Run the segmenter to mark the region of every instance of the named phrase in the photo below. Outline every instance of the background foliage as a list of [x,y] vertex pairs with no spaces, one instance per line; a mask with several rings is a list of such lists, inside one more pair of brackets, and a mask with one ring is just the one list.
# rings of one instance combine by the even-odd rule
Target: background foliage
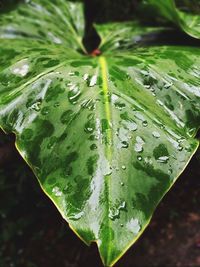
[[[0,208],[0,266],[21,267],[51,267],[60,265],[64,267],[101,266],[100,260],[97,264],[97,252],[95,247],[91,250],[86,248],[71,232],[66,225],[66,223],[61,221],[60,216],[54,207],[41,191],[36,180],[29,169],[19,156],[15,156],[11,163],[7,165],[1,166],[0,175],[0,193],[1,197]],[[199,174],[198,162],[200,161],[200,155],[197,153],[187,170],[182,176],[172,192],[166,197],[158,210],[154,219],[151,224],[150,228],[128,255],[119,262],[116,266],[131,267],[134,261],[136,266],[144,266],[142,263],[146,266],[157,266],[176,266],[187,261],[188,265],[195,266],[200,266],[200,261],[199,257],[200,237],[198,234],[198,224],[200,217],[199,208],[200,202],[198,197],[200,193]],[[132,17],[140,14],[137,8],[140,1],[126,1],[118,0],[114,1],[102,0],[86,0],[87,11],[90,15],[90,21],[96,18],[95,21],[124,20],[131,19]],[[18,1],[8,0],[4,1],[0,1],[1,5],[1,12],[15,7]],[[0,149],[11,142],[13,142],[13,136],[5,136],[2,132],[0,138]],[[179,249],[177,249],[175,240],[178,238]],[[191,7],[196,0],[191,0]],[[181,205],[184,200],[186,202],[185,206]],[[166,251],[172,255],[167,257]],[[184,2],[180,0],[178,4],[180,5]],[[155,245],[156,236],[159,239]],[[152,232],[157,234],[153,237]]]

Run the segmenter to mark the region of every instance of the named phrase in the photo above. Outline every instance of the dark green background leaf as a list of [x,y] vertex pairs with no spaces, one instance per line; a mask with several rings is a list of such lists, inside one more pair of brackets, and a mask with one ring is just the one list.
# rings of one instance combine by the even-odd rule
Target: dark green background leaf
[[191,8],[191,1],[182,1],[182,10],[178,8],[177,4],[175,0],[158,0],[160,1],[154,0],[147,0],[147,4],[148,3],[156,7],[158,12],[160,13],[166,18],[173,22],[178,26],[184,31],[193,37],[200,39],[200,14],[198,13],[194,13],[194,8],[192,11]]

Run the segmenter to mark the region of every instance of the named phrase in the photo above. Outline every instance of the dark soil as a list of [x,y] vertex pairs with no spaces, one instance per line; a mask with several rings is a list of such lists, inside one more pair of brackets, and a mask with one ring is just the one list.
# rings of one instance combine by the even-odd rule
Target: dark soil
[[[1,197],[0,206],[0,267],[95,267],[102,267],[102,266],[95,243],[90,248],[81,242],[69,228],[49,199],[44,195],[37,182],[26,165],[18,155],[14,161],[3,168],[0,173],[0,193]],[[173,188],[162,201],[154,215],[150,225],[139,240],[124,256],[116,265],[118,267],[151,267],[155,266],[170,267],[190,267],[200,266],[200,170],[199,166],[200,162],[200,156],[198,152]]]

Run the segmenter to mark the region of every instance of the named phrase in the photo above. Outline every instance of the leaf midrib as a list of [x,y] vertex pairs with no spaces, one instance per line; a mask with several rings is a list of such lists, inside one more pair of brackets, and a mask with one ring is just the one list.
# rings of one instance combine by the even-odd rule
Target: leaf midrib
[[[112,131],[110,127],[112,120],[112,118],[109,97],[108,72],[106,57],[101,56],[99,59],[99,61],[101,72],[103,83],[103,93],[105,104],[105,115],[109,125],[109,129],[106,130],[106,139],[108,143],[106,146],[105,152],[107,160],[108,160],[109,164],[112,162],[112,150],[111,148],[113,140]],[[109,216],[110,202],[110,192],[111,180],[111,176],[106,175],[105,178],[105,190],[107,194],[106,197],[106,213],[107,211],[106,217],[108,229],[109,229],[108,242],[107,256],[109,259],[111,253],[110,248],[111,239],[110,224],[111,224],[108,214]]]

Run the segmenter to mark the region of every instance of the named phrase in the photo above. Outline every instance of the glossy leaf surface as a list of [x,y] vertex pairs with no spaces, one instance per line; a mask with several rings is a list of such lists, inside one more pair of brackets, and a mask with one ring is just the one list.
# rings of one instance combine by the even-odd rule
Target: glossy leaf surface
[[[43,11],[54,12],[49,1],[41,0],[24,4],[11,14],[0,17],[4,23],[0,30],[2,32],[0,46],[0,123],[5,132],[14,132],[17,137],[16,143],[20,153],[32,168],[45,192],[52,200],[72,228],[87,244],[96,241],[104,264],[109,267],[116,262],[143,232],[150,220],[153,212],[161,199],[184,169],[197,148],[198,142],[194,138],[200,123],[200,83],[199,79],[200,67],[200,52],[198,48],[161,46],[139,48],[130,46],[132,40],[139,36],[138,32],[148,33],[149,29],[129,31],[123,43],[118,38],[121,26],[115,25],[116,35],[110,25],[97,27],[101,36],[112,36],[103,42],[105,54],[100,57],[93,58],[77,52],[81,47],[77,41],[82,36],[77,34],[75,39],[67,34],[74,25],[80,25],[74,22],[71,15],[65,17],[66,26],[54,28],[61,33],[58,37],[63,38],[61,43],[56,43],[46,35],[42,38],[32,37],[32,27],[35,36],[38,27],[31,26],[32,17],[39,16],[38,8],[28,16],[21,17],[19,10],[23,10],[28,14],[37,3]],[[56,10],[68,10],[68,1],[56,1]],[[55,35],[51,22],[59,19],[56,14],[49,17],[48,22],[53,35]],[[17,30],[5,35],[5,29],[9,29],[11,24]],[[46,17],[42,15],[37,19],[45,24]],[[22,25],[27,34],[17,33]],[[77,9],[76,4],[70,4],[72,11]],[[82,17],[82,13],[76,14],[77,18]]]
[[78,50],[82,49],[85,53],[85,49],[82,44],[82,40],[84,33],[84,15],[82,11],[82,4],[78,3],[75,4],[71,2],[63,0],[48,1],[46,0],[24,0],[25,3],[18,5],[18,8],[13,11],[6,14],[0,16],[0,38],[21,39],[26,41],[31,40],[40,40],[46,43],[49,41],[49,43],[62,44],[67,48],[69,47]]
[[136,21],[134,22],[127,22],[121,23],[117,22],[104,24],[95,25],[95,27],[101,39],[101,41],[100,48],[102,52],[107,51],[114,53],[114,52],[118,50],[120,51],[127,50],[138,44],[141,40],[141,39],[145,40],[146,39],[150,36],[158,34],[162,32],[163,28],[161,27],[143,27],[143,26],[139,24],[140,23]]
[[[158,12],[159,12],[165,17],[176,24],[187,33],[193,37],[200,39],[200,14],[192,12],[190,9],[185,11],[180,10],[177,6],[175,0],[147,0],[147,3],[149,3],[157,8]],[[188,3],[190,2],[189,0]]]

